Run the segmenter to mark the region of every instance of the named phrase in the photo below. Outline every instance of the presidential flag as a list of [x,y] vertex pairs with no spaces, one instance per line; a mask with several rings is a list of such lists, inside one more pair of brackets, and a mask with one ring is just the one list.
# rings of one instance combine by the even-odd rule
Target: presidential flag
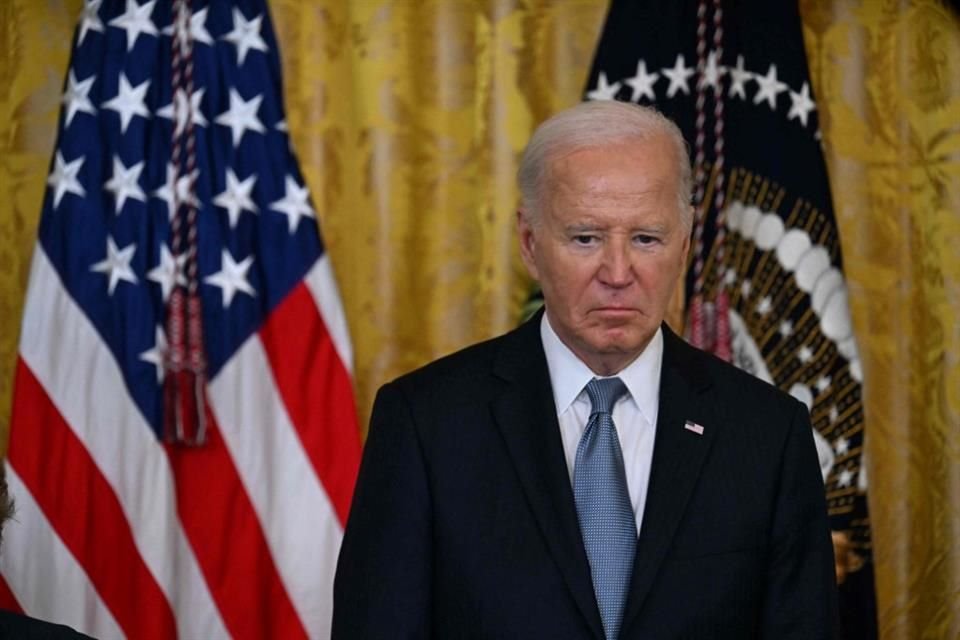
[[679,123],[690,146],[694,163],[696,220],[689,277],[687,334],[693,344],[711,351],[791,393],[809,406],[826,490],[841,583],[841,610],[846,638],[873,638],[876,632],[866,474],[863,466],[864,416],[862,401],[862,368],[848,308],[848,296],[818,125],[817,110],[805,59],[800,17],[795,3],[760,0],[615,0],[611,7],[588,81],[587,100],[615,99],[653,105]]
[[209,1],[85,0],[64,85],[59,130],[50,168],[22,323],[6,473],[18,514],[4,529],[0,568],[0,606],[60,622],[100,638],[317,638],[329,636],[335,563],[359,462],[360,441],[350,376],[351,350],[341,305],[308,190],[293,155],[284,118],[278,46],[264,0]]

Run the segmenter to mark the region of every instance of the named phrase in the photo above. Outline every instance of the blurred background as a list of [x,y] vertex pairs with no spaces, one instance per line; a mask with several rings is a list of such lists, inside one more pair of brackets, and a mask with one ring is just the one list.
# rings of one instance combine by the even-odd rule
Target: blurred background
[[[516,326],[533,287],[520,263],[514,234],[517,156],[536,124],[582,98],[608,6],[607,0],[271,0],[270,8],[281,52],[288,126],[333,265],[353,344],[356,409],[364,432],[376,389],[383,383],[437,357]],[[863,368],[866,442],[864,457],[869,478],[879,635],[883,639],[960,638],[960,21],[950,5],[933,0],[801,0],[803,34],[843,252],[850,306]],[[83,3],[79,0],[3,0],[0,5],[0,452],[5,451],[22,306],[55,137],[72,37]]]

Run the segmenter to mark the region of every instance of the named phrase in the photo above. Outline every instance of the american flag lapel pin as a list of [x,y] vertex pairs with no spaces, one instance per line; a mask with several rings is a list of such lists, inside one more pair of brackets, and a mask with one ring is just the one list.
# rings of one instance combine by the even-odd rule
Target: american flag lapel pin
[[698,435],[703,435],[704,431],[704,427],[698,423],[688,420],[683,424],[685,429],[694,433]]

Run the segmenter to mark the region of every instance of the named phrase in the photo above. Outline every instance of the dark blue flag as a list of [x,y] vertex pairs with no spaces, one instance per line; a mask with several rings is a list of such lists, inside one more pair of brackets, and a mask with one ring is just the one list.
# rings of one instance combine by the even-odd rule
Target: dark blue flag
[[866,482],[863,460],[864,424],[861,363],[851,323],[841,253],[818,126],[817,110],[805,57],[800,16],[793,2],[694,0],[619,0],[612,3],[588,82],[586,99],[615,99],[654,105],[682,126],[695,164],[697,214],[688,287],[690,314],[686,325],[691,342],[714,352],[794,395],[810,407],[841,573],[841,613],[846,639],[877,637]]

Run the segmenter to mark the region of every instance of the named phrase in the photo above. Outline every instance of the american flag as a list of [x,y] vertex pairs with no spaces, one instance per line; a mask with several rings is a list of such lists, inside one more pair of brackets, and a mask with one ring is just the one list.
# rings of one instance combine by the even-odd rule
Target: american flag
[[[0,563],[0,606],[69,625],[99,638],[326,637],[329,633],[335,563],[359,462],[360,442],[350,377],[351,350],[344,315],[305,183],[293,155],[285,124],[277,43],[264,0],[197,2],[175,14],[180,2],[85,0],[64,89],[58,139],[51,164],[23,319],[6,471],[18,514],[5,528]],[[171,235],[173,212],[195,208],[196,270],[192,278],[200,298],[208,425],[204,443],[170,442],[163,383],[169,374],[168,305],[191,278]]]

